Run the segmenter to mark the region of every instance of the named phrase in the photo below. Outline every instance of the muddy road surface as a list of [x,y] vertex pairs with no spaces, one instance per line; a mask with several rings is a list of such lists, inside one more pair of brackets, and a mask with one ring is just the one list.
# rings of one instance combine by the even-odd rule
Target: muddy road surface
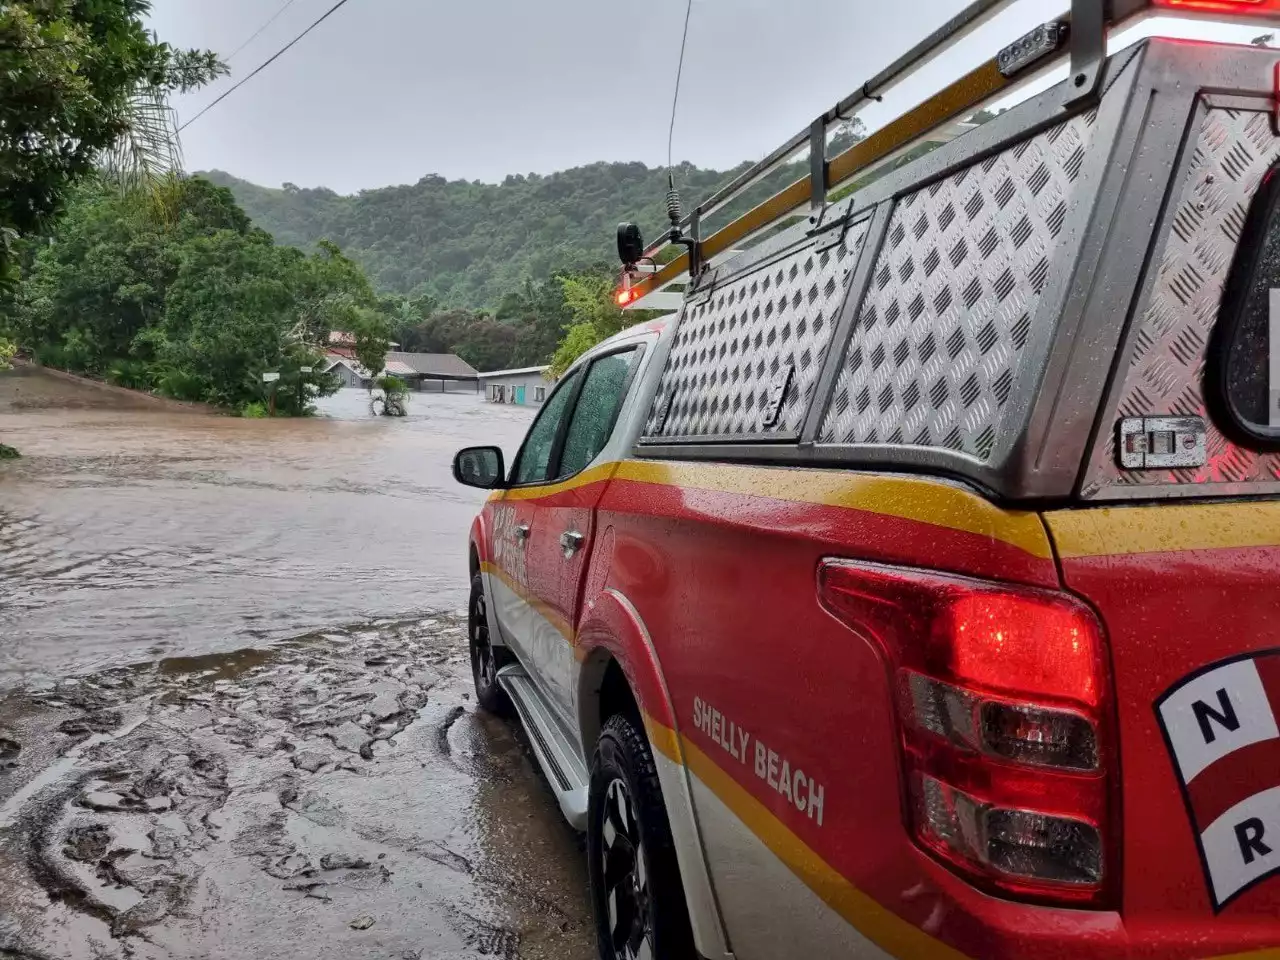
[[370,420],[359,392],[326,402],[329,417],[312,421],[243,421],[154,405],[24,374],[0,374],[0,440],[23,451],[23,460],[0,465],[0,958],[592,958],[583,850],[532,763],[521,731],[474,708],[466,650],[464,536],[480,497],[454,486],[448,474],[452,450],[467,443],[494,442],[515,449],[531,411],[492,407],[467,394],[416,397],[408,421]]

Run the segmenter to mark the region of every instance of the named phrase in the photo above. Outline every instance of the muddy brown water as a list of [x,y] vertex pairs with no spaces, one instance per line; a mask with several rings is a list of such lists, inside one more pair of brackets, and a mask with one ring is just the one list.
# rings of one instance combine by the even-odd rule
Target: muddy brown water
[[162,405],[20,371],[0,375],[0,441],[22,450],[22,460],[0,464],[0,957],[65,958],[590,958],[593,954],[581,840],[564,824],[517,728],[475,710],[465,642],[466,532],[484,494],[456,487],[449,473],[455,448],[492,441],[514,452],[533,412],[486,404],[471,393],[415,396],[405,421],[371,418],[363,394],[350,390],[324,403],[325,417],[304,421],[244,421]]
[[166,409],[77,386],[22,371],[0,375],[0,440],[25,454],[21,461],[0,464],[0,625],[6,641],[0,652],[0,685],[175,654],[233,649],[327,625],[466,605],[466,531],[485,495],[456,485],[450,473],[453,452],[464,444],[492,442],[514,452],[533,415],[530,409],[486,404],[469,392],[415,396],[406,420],[369,417],[364,392],[350,389],[322,402],[328,419],[255,421]]

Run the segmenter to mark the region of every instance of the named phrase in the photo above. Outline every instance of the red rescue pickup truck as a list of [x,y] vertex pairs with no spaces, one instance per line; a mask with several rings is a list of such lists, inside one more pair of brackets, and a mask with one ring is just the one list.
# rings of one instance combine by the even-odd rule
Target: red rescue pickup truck
[[[672,282],[685,284],[677,317],[643,324],[593,349],[558,381],[508,472],[497,447],[459,453],[456,478],[494,492],[470,532],[471,646],[480,704],[517,711],[568,820],[586,831],[601,957],[613,958],[1260,958],[1280,955],[1280,52],[1264,48],[1148,39],[1105,56],[1106,28],[1150,4],[1075,0],[1070,20],[1047,24],[943,92],[716,235],[679,223],[690,250],[663,268],[630,267],[621,296],[645,308]],[[1056,59],[1071,57],[1065,81],[873,180],[861,172]],[[1242,16],[1278,15],[1271,0],[1164,0],[1156,6]],[[833,201],[831,188],[857,174],[860,188]]]

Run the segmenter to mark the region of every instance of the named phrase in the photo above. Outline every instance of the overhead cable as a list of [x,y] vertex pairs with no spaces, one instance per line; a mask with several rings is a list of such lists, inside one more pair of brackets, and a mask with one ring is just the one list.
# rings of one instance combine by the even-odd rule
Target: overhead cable
[[262,34],[285,12],[297,1],[295,0],[285,0],[282,6],[279,7],[275,13],[231,53],[226,57],[227,63],[232,60]]
[[310,25],[306,29],[250,73],[214,100],[191,119],[182,124],[178,129],[178,133],[182,132],[239,89],[263,71],[317,27],[350,1],[348,0],[339,0],[329,10]]

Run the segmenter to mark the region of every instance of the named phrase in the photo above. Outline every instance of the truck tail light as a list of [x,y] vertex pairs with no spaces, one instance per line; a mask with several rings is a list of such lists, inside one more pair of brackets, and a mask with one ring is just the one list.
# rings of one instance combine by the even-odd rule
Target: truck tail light
[[1110,773],[1109,685],[1101,626],[1087,606],[1065,594],[851,561],[828,560],[819,568],[820,595],[829,612],[883,650],[893,672],[910,828],[917,844],[978,886],[1001,895],[1039,902],[1097,906],[1108,897]]

